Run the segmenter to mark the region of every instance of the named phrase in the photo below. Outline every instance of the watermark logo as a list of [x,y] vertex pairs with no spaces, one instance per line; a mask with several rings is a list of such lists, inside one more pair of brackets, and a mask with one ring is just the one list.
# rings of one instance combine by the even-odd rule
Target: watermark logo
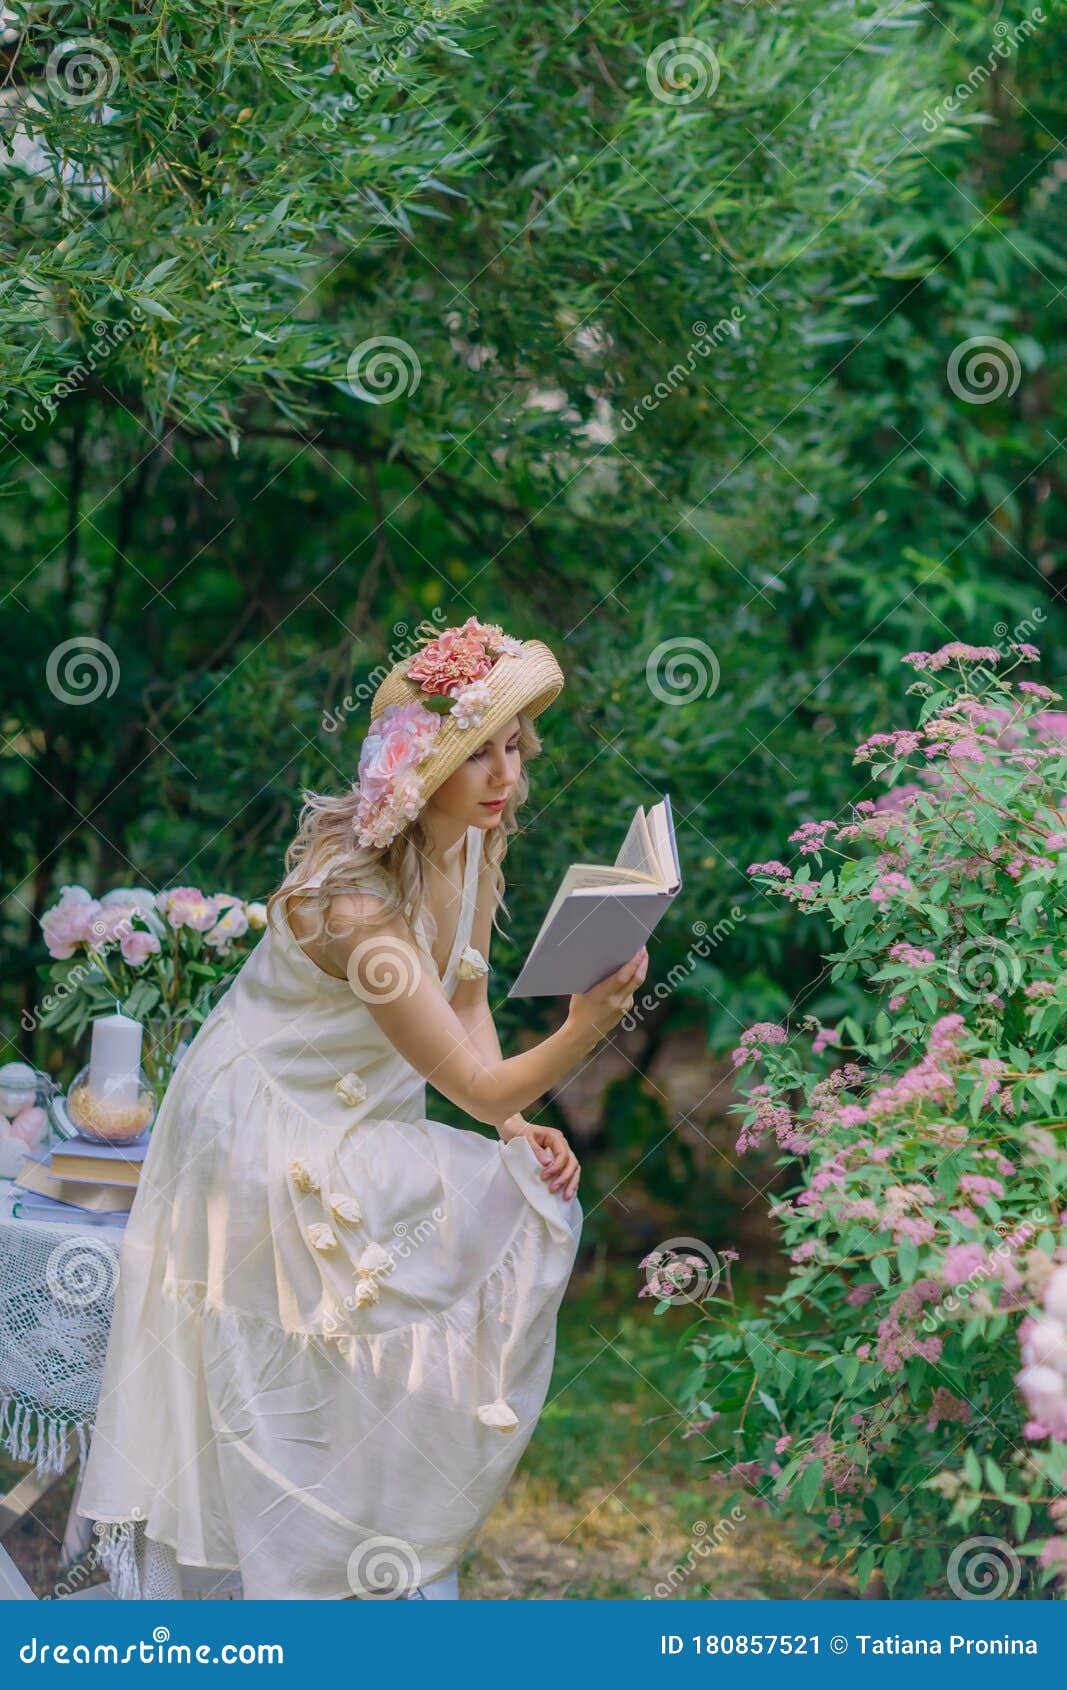
[[947,368],[948,383],[955,396],[970,404],[989,404],[1005,396],[1011,397],[1017,389],[1021,378],[1021,368],[1018,356],[1008,343],[992,335],[974,336],[956,346],[949,357]]
[[1021,1574],[1020,1559],[1012,1547],[1003,1540],[990,1536],[977,1536],[957,1545],[950,1557],[947,1570],[948,1583],[955,1597],[965,1600],[1006,1600],[1012,1597],[1019,1585]]
[[667,1240],[643,1258],[641,1264],[646,1273],[646,1293],[669,1304],[696,1304],[713,1295],[719,1284],[723,1268],[718,1256],[703,1241],[693,1238],[680,1237]]
[[363,1599],[386,1600],[406,1597],[419,1585],[421,1578],[421,1560],[415,1548],[408,1540],[386,1535],[368,1537],[349,1556],[346,1568],[347,1582],[354,1595]]
[[45,67],[45,85],[51,95],[67,106],[74,107],[102,102],[114,91],[119,79],[119,65],[117,57],[110,45],[97,37],[66,39],[52,49]]
[[55,698],[65,704],[82,705],[94,702],[102,696],[111,697],[119,686],[120,666],[116,653],[106,642],[90,635],[77,635],[63,642],[52,650],[46,662],[45,677],[48,688]]
[[82,1310],[109,1303],[113,1296],[118,1277],[119,1266],[116,1252],[102,1242],[80,1236],[65,1239],[51,1251],[46,1263],[45,1278],[50,1293],[58,1304]]
[[645,74],[648,88],[657,100],[670,105],[687,105],[698,99],[713,95],[720,80],[720,63],[711,45],[696,36],[684,36],[671,39],[659,45],[646,59]]
[[988,1001],[991,996],[1014,992],[1022,981],[1022,965],[1007,942],[990,936],[969,938],[954,948],[948,959],[947,976],[949,987],[961,1001],[977,1003]]
[[405,940],[393,936],[383,935],[362,940],[353,948],[346,965],[346,973],[353,993],[365,1004],[387,1005],[403,997],[411,997],[418,988],[422,975],[422,967],[418,951]]
[[698,698],[711,697],[719,687],[720,667],[716,655],[704,641],[692,636],[680,636],[659,642],[646,661],[645,676],[650,692],[662,703],[674,706],[689,704]]
[[373,405],[386,404],[414,393],[420,384],[422,374],[421,363],[413,347],[406,340],[391,336],[376,336],[361,342],[349,356],[346,372],[346,385],[353,396]]

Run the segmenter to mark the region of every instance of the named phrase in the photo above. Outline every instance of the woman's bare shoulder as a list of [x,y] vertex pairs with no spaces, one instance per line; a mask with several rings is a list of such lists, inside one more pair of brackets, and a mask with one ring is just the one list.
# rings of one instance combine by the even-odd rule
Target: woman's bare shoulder
[[347,958],[356,943],[375,933],[396,933],[407,927],[397,912],[384,925],[380,917],[387,894],[368,890],[334,894],[323,903],[311,893],[294,894],[289,901],[289,921],[296,941],[310,958],[325,972],[336,978],[347,978],[346,968]]

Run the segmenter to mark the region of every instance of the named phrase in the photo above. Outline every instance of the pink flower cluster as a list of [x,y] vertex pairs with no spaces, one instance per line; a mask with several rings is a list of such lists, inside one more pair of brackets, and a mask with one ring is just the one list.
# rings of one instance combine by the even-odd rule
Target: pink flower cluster
[[870,1119],[888,1116],[919,1104],[947,1104],[955,1097],[954,1069],[963,1058],[958,1042],[964,1032],[963,1016],[951,1014],[939,1018],[931,1027],[925,1052],[919,1063],[906,1070],[888,1085],[877,1089],[868,1100],[867,1108]]
[[763,1047],[782,1045],[787,1042],[787,1032],[781,1025],[772,1023],[756,1023],[742,1033],[738,1045],[732,1053],[732,1060],[735,1067],[739,1067],[749,1061],[758,1061]]
[[936,962],[935,953],[927,947],[918,947],[906,941],[897,941],[888,948],[889,960],[917,968],[923,967]]
[[[938,672],[954,663],[973,663],[994,666],[1000,661],[1001,653],[997,648],[973,646],[959,641],[952,641],[932,653],[924,652],[907,653],[901,660],[920,671]],[[1034,647],[1018,647],[1020,655],[1031,652],[1039,656]]]
[[81,947],[91,953],[104,954],[117,944],[125,962],[137,969],[152,955],[160,953],[168,925],[173,932],[185,927],[204,934],[206,944],[221,950],[252,928],[265,926],[265,910],[263,904],[247,903],[228,893],[208,895],[194,887],[179,887],[155,894],[146,888],[118,888],[96,900],[82,885],[62,886],[60,898],[41,918],[41,927],[49,954],[58,960],[70,959]]
[[906,757],[916,751],[922,742],[922,735],[918,730],[901,730],[885,733],[875,733],[855,748],[854,761],[871,761],[876,757],[891,761]]
[[919,1279],[898,1296],[878,1327],[877,1359],[889,1373],[900,1371],[909,1357],[917,1355],[930,1362],[938,1362],[942,1351],[942,1340],[934,1335],[921,1339],[903,1322],[917,1316],[926,1304],[939,1302],[943,1289],[933,1279]]
[[788,836],[788,842],[797,844],[800,852],[810,854],[819,852],[825,847],[827,836],[836,830],[836,823],[831,819],[820,821],[807,821]]
[[441,725],[441,718],[416,700],[387,707],[369,729],[361,748],[357,778],[359,800],[352,827],[360,847],[385,848],[409,820],[418,815],[425,802],[425,793],[415,767],[431,751]]
[[1028,1316],[1020,1325],[1020,1343],[1024,1366],[1015,1377],[1032,1418],[1025,1428],[1026,1436],[1032,1439],[1050,1437],[1067,1442],[1067,1265],[1060,1265],[1053,1272],[1045,1288],[1042,1317],[1036,1320]]

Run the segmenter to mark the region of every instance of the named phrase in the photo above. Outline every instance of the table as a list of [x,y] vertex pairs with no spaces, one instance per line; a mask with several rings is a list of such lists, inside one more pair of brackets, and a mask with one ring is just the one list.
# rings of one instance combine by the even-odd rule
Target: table
[[[34,1466],[0,1502],[0,1536],[28,1512],[32,1505],[78,1460],[79,1476],[60,1552],[61,1568],[77,1563],[92,1544],[92,1523],[75,1512],[95,1414],[114,1304],[124,1226],[81,1224],[12,1215],[17,1188],[0,1180],[0,1445],[15,1459]],[[178,1564],[170,1547],[145,1540],[139,1549],[138,1564],[144,1590],[155,1599],[195,1599],[209,1594],[203,1576]],[[34,1599],[34,1593],[0,1542],[0,1598]],[[57,1596],[107,1598],[113,1594],[106,1584]],[[240,1595],[239,1584],[218,1596]]]

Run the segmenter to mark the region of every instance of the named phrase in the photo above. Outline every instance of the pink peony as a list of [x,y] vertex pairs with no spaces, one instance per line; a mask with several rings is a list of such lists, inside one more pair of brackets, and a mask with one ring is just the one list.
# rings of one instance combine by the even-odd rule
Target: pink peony
[[133,927],[129,932],[125,933],[120,941],[120,950],[125,962],[134,967],[140,967],[151,954],[160,952],[161,947],[159,938],[155,934]]
[[362,745],[357,777],[361,800],[373,804],[387,795],[400,773],[409,770],[427,754],[439,730],[441,718],[417,701],[388,707],[370,729]]
[[101,907],[81,885],[62,886],[60,900],[41,917],[41,926],[47,948],[53,959],[64,960],[73,956],[78,945],[86,943],[92,922]]

